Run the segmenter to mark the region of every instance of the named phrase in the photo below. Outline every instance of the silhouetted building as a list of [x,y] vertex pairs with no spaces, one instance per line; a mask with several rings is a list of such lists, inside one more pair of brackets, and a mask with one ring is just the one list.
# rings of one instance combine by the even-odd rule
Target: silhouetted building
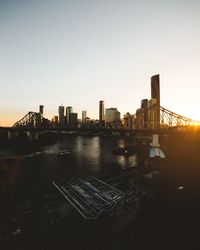
[[137,109],[136,112],[135,125],[137,129],[147,129],[148,127],[148,99],[145,99],[141,100],[141,108]]
[[151,79],[151,98],[152,98],[156,99],[158,104],[160,105],[160,83],[159,74],[152,76]]
[[53,116],[52,121],[53,122],[56,124],[58,124],[58,116]]
[[[152,129],[152,130],[160,128],[158,126],[158,111],[157,107],[158,107],[157,103],[157,99],[155,98],[153,98],[148,101],[148,129]],[[160,118],[160,113],[159,116]]]
[[159,74],[152,76],[151,79],[151,99],[156,99],[157,111],[156,119],[158,119],[154,122],[156,123],[155,127],[158,128],[160,127],[160,78]]
[[117,109],[118,108],[108,108],[110,109],[106,109],[106,113],[105,118],[106,126],[108,127],[115,128],[119,128],[121,126],[120,113]]
[[44,107],[45,106],[41,105],[39,107],[39,112],[42,116],[43,115]]
[[87,111],[82,111],[82,123],[86,123],[87,113]]
[[66,125],[70,125],[70,113],[74,112],[73,111],[72,107],[71,106],[67,106],[69,107],[66,107]]
[[71,128],[77,128],[78,124],[78,117],[77,113],[71,113],[73,112],[69,113],[69,121],[70,123],[69,124]]
[[64,106],[59,106],[58,112],[59,114],[59,124],[62,128],[65,124],[65,120],[64,111]]
[[99,122],[102,126],[103,125],[105,120],[104,107],[104,101],[101,100],[99,103]]
[[144,109],[142,108],[138,109],[136,111],[136,121],[135,122],[137,123],[135,124],[137,129],[144,129]]
[[80,128],[82,125],[82,120],[77,118],[77,125],[75,125],[75,128]]
[[148,127],[148,99],[145,99],[141,100],[141,107],[144,111],[144,129],[147,129]]

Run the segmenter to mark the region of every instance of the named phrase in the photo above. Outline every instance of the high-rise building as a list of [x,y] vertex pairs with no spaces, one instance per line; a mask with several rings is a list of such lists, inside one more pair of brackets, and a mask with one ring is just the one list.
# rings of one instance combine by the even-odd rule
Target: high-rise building
[[141,107],[144,111],[143,118],[144,116],[144,121],[143,126],[144,124],[144,129],[147,129],[148,125],[148,99],[144,99],[142,100],[141,101]]
[[76,113],[72,113],[72,111],[69,115],[69,121],[70,123],[69,124],[71,128],[76,128],[78,125],[78,114]]
[[39,112],[42,116],[43,115],[44,107],[45,106],[41,105],[39,107]]
[[87,111],[82,111],[82,123],[86,123],[87,113]]
[[70,113],[74,112],[73,111],[72,107],[71,106],[67,106],[69,107],[66,107],[66,124],[69,125],[70,123]]
[[132,129],[133,127],[133,121],[132,116],[128,111],[125,115],[124,113],[123,120],[123,127],[127,129]]
[[104,101],[101,100],[99,103],[99,123],[102,125],[103,124],[105,120],[104,107]]
[[140,108],[136,110],[136,119],[135,124],[136,122],[136,128],[139,129],[144,129],[144,109],[142,108]]
[[53,122],[56,124],[58,124],[58,116],[53,116],[52,121]]
[[151,79],[151,98],[153,98],[157,100],[157,104],[160,105],[160,79],[159,74],[152,76]]
[[148,99],[142,99],[141,102],[141,106],[140,108],[136,110],[135,125],[137,129],[147,129],[149,124],[148,121]]
[[120,127],[120,112],[116,109],[118,108],[108,108],[110,109],[106,109],[106,113],[105,118],[106,126],[114,128],[116,128]]
[[156,99],[156,105],[157,113],[155,118],[158,120],[154,121],[156,125],[156,128],[160,128],[160,78],[159,74],[156,75],[152,76],[151,79],[151,97],[152,99]]
[[158,117],[157,106],[157,102],[156,98],[151,98],[148,102],[148,129],[155,130],[153,129],[158,129]]
[[65,124],[64,108],[64,106],[59,106],[58,112],[59,114],[59,125],[63,127]]

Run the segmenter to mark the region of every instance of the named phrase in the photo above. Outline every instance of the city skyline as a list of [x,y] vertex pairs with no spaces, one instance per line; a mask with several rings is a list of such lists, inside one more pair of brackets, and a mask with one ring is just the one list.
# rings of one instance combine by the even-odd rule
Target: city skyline
[[108,108],[104,106],[104,101],[102,100],[99,101],[99,119],[92,119],[87,116],[87,110],[82,110],[82,119],[78,118],[78,114],[75,112],[73,112],[73,106],[68,106],[66,107],[62,105],[58,107],[58,116],[54,115],[50,121],[44,117],[44,105],[39,105],[39,112],[28,112],[23,118],[16,122],[13,126],[16,128],[27,127],[42,128],[67,129],[90,128],[101,129],[105,128],[110,129],[128,129],[151,130],[164,129],[175,126],[178,128],[185,126],[187,128],[191,126],[199,126],[200,122],[173,112],[165,108],[160,105],[160,74],[155,75],[151,76],[150,80],[151,90],[151,95],[150,99],[142,99],[140,105],[134,114],[127,112],[121,117],[120,111],[116,108]]
[[[66,105],[62,102],[57,108],[57,113],[51,114],[51,116],[47,116],[48,112],[46,112],[46,108],[45,110],[43,109],[47,106],[39,104],[39,110],[31,110],[31,112],[35,112],[37,113],[38,111],[46,118],[53,121],[57,115],[57,117],[59,122],[59,124],[61,119],[62,119],[61,123],[64,124],[65,122],[69,124],[69,112],[70,112],[77,115],[77,119],[81,121],[82,119],[83,112],[88,112],[88,110],[83,110],[82,108],[80,112],[73,112],[74,108],[68,104]],[[158,102],[160,107],[160,76],[161,75],[158,74],[151,76],[150,81],[151,88],[151,92],[148,98],[142,99],[138,102],[138,105],[136,109],[132,113],[126,110],[123,114],[119,109],[119,119],[123,120],[122,119],[125,114],[130,113],[137,116],[137,111],[141,109],[142,108],[143,108],[143,102],[145,101],[149,101],[154,100],[150,98],[156,98],[157,94],[159,97]],[[101,103],[103,103],[103,112],[105,112],[108,110],[116,110],[119,108],[112,106],[108,107],[104,104],[104,100],[99,100],[98,103],[98,107],[97,116],[99,117],[91,117],[87,116],[89,119],[94,120],[99,120],[101,123],[100,114],[101,113],[102,113],[101,107]],[[8,126],[9,127],[13,125],[18,121],[14,121],[14,123],[10,125],[9,123]],[[154,88],[156,88],[157,82],[158,84],[158,90]],[[152,79],[156,79],[154,83]],[[106,120],[106,116],[105,114],[104,120]],[[30,110],[26,112],[26,113],[30,112]],[[186,117],[190,119],[192,118],[190,117]],[[140,103],[141,101],[141,108],[140,107]],[[22,118],[20,116],[19,120]],[[159,79],[157,81],[156,77],[157,78]],[[25,116],[26,114],[22,115]],[[70,110],[70,111],[67,110],[71,109]],[[0,126],[2,126],[1,123]],[[66,108],[66,113],[65,111]]]
[[51,118],[56,114],[58,106],[62,103],[66,106],[71,105],[81,118],[81,110],[86,110],[89,117],[98,119],[98,100],[105,100],[105,107],[117,107],[122,115],[127,112],[134,113],[139,106],[141,99],[150,98],[150,76],[160,73],[161,79],[161,105],[179,114],[200,121],[200,113],[198,109],[200,104],[199,93],[200,89],[199,84],[200,78],[198,69],[200,54],[199,44],[200,40],[200,33],[199,29],[200,19],[199,13],[200,5],[199,1],[144,1],[139,3],[135,1],[75,1],[62,1],[56,2],[49,0],[29,2],[21,0],[17,3],[5,1],[0,2],[0,21],[1,35],[0,52],[1,56],[0,63],[0,79],[1,85],[0,104],[0,126],[11,126],[29,111],[37,111],[40,103],[45,106],[45,117]]

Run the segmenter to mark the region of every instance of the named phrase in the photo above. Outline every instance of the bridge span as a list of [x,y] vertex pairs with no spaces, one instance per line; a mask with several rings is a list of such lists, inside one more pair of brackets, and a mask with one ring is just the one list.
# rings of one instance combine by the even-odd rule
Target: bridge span
[[26,133],[27,137],[31,140],[38,140],[39,136],[43,133],[49,133],[47,132],[56,133],[82,133],[104,135],[112,135],[116,134],[125,135],[136,135],[134,134],[150,135],[154,133],[162,134],[169,133],[173,133],[178,131],[182,131],[186,130],[192,126],[196,125],[200,125],[200,122],[195,120],[190,119],[173,112],[163,107],[160,107],[160,129],[151,129],[137,128],[137,126],[130,128],[111,128],[103,127],[97,124],[90,127],[79,127],[81,128],[60,127],[51,121],[46,118],[45,119],[41,113],[32,112],[28,112],[23,118],[18,121],[11,127],[0,127],[0,133],[6,132],[9,140],[17,139],[20,133]]

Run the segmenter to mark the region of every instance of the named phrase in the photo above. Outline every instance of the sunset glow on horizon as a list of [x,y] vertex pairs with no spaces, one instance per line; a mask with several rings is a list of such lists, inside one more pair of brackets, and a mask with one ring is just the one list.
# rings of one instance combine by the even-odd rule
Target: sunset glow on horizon
[[200,121],[200,100],[199,96],[200,90],[200,75],[199,71],[200,59],[200,1],[190,1],[180,0],[170,1],[117,1],[112,0],[106,1],[93,1],[89,0],[81,1],[64,0],[56,1],[49,0],[39,1],[4,1],[0,1],[0,27],[1,31],[0,54],[0,81],[1,85],[0,104],[0,126],[11,126],[30,111],[38,112],[40,104],[44,105],[44,116],[49,119],[58,114],[58,106],[62,104],[66,106],[71,106],[81,119],[81,110],[87,110],[87,115],[92,119],[98,119],[98,111],[99,100],[105,100],[105,108],[116,107],[121,112],[121,116],[127,112],[134,114],[140,106],[141,99],[151,98],[150,83],[150,77],[155,74],[160,74],[160,84],[161,106],[166,108],[176,113],[195,120]]

